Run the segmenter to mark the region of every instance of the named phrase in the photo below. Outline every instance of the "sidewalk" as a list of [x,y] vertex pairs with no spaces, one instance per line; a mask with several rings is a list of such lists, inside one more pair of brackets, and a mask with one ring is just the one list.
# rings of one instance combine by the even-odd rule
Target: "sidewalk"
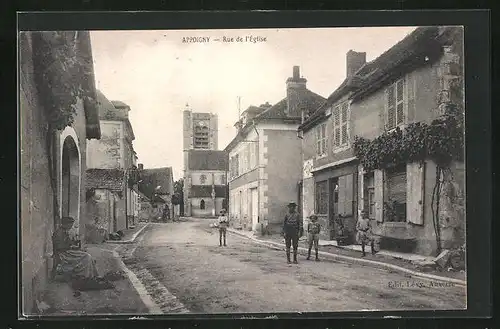
[[[386,268],[391,271],[402,272],[413,276],[454,283],[462,285],[466,285],[466,277],[465,273],[453,271],[441,270],[429,266],[434,258],[419,255],[394,252],[383,250],[379,251],[376,255],[371,256],[369,246],[365,257],[361,257],[361,246],[356,245],[346,246],[337,246],[336,241],[330,241],[320,240],[320,255],[345,261],[354,262],[359,264]],[[285,249],[284,240],[280,235],[258,236],[251,231],[237,230],[233,228],[228,228],[228,231],[250,239],[256,242],[265,244],[272,248]],[[306,254],[307,250],[307,242],[304,236],[299,241],[299,253]]]
[[136,226],[132,229],[128,229],[123,231],[124,235],[121,240],[107,240],[106,243],[115,244],[125,244],[134,242],[137,237],[137,236],[150,224],[145,222],[141,222],[136,224]]
[[[117,281],[113,281],[114,289],[87,291],[81,291],[79,295],[72,288],[69,283],[61,282],[50,282],[42,299],[48,309],[40,315],[52,316],[97,315],[120,314],[140,314],[149,313],[149,310],[144,303],[129,279],[125,278]],[[96,261],[100,276],[111,271],[118,271],[123,272],[121,260],[114,255],[113,251],[117,246],[103,244],[101,245],[87,245],[87,252],[91,254]]]

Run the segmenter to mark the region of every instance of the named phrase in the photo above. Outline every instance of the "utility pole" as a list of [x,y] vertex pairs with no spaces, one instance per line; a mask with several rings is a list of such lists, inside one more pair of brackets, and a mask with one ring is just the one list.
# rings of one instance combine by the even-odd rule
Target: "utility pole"
[[241,112],[241,96],[238,96],[238,120],[240,120]]

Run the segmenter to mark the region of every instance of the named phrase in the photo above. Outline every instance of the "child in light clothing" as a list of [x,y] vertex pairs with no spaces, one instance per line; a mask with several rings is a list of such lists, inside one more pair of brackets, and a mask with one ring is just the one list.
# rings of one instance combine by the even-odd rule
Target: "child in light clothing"
[[356,227],[357,233],[356,237],[357,241],[361,244],[362,248],[362,257],[366,257],[365,249],[365,245],[369,244],[371,246],[371,250],[372,254],[375,254],[374,245],[374,241],[372,231],[371,224],[368,213],[365,209],[361,212],[361,216],[358,220]]
[[318,257],[319,249],[319,234],[321,229],[321,225],[317,222],[318,218],[316,215],[313,214],[309,216],[310,221],[312,222],[308,223],[307,229],[308,237],[308,255],[307,260],[310,260],[312,246],[314,245],[315,251],[315,260],[319,262],[319,255]]
[[227,216],[226,215],[226,210],[224,209],[220,211],[220,215],[218,219],[219,233],[219,238],[220,246],[226,246],[226,236],[227,228],[229,225],[229,221]]

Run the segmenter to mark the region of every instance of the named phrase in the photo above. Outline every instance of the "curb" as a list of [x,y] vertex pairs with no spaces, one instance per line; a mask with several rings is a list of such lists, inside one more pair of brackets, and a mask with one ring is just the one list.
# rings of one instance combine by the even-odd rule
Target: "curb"
[[[431,280],[438,281],[455,284],[461,286],[468,286],[466,281],[418,272],[395,265],[371,260],[364,259],[360,259],[353,257],[335,254],[322,251],[318,251],[320,255],[325,256],[332,259],[340,260],[352,262],[364,265],[374,266],[379,268],[388,269],[411,275],[415,277]],[[228,231],[258,243],[274,249],[277,247],[281,247],[280,250],[286,245],[271,241],[266,241],[245,235],[233,229],[228,229]],[[298,251],[303,251],[307,252],[307,249],[299,246]]]
[[117,252],[114,249],[112,252],[114,257],[116,258],[120,267],[126,274],[130,282],[135,289],[142,301],[148,309],[150,314],[161,314],[163,313],[161,309],[153,300],[142,283],[132,271],[126,266]]
[[115,244],[129,244],[135,242],[135,241],[139,235],[150,223],[148,223],[145,225],[135,233],[134,234],[130,239],[126,240],[110,240],[106,241],[106,243]]

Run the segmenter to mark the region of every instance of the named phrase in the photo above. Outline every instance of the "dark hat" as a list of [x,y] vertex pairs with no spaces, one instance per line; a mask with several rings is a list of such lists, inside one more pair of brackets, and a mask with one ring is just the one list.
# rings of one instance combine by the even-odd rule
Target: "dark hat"
[[308,218],[312,219],[316,219],[319,217],[317,215],[313,214],[311,214]]
[[288,207],[295,207],[298,205],[294,202],[290,202],[288,205]]
[[71,224],[75,222],[75,219],[72,217],[63,217],[61,220],[62,224]]

